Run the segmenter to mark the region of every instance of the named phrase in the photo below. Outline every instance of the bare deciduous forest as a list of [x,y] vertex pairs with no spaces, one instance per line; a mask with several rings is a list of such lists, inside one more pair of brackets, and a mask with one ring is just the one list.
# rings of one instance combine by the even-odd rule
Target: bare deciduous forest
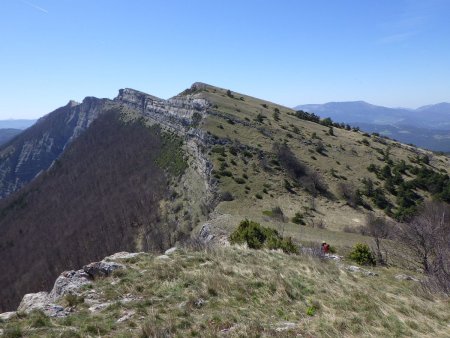
[[[175,229],[167,229],[167,222],[163,230],[160,220],[159,202],[169,194],[166,172],[155,163],[163,148],[161,129],[156,127],[148,128],[137,122],[126,124],[120,121],[120,111],[111,111],[98,118],[84,134],[79,137],[50,169],[24,188],[0,203],[0,265],[2,269],[0,276],[0,312],[12,309],[18,305],[22,294],[50,289],[56,277],[64,270],[78,268],[87,262],[101,259],[105,256],[119,251],[148,250],[159,250],[170,246],[170,236]],[[139,237],[141,245],[136,244]]]

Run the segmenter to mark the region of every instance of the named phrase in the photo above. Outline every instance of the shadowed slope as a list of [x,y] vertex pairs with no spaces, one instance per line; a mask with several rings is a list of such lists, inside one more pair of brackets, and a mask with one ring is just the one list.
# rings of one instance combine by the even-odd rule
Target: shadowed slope
[[173,230],[166,222],[163,228],[158,225],[160,220],[159,203],[168,193],[167,179],[163,169],[156,164],[165,147],[160,129],[156,127],[146,128],[139,120],[125,124],[119,120],[120,112],[112,111],[103,115],[71,145],[51,169],[14,195],[2,201],[0,205],[0,264],[2,271],[0,278],[0,311],[14,308],[24,293],[50,288],[56,276],[63,270],[80,266],[87,261],[95,260],[111,253],[123,250],[145,250],[160,249],[168,247]]

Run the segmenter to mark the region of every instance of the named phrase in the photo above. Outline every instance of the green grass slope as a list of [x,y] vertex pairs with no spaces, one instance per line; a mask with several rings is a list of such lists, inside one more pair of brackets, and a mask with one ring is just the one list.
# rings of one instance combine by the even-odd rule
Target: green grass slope
[[37,312],[14,319],[0,325],[5,337],[213,337],[221,336],[234,337],[362,337],[448,337],[450,316],[448,300],[423,294],[415,281],[398,281],[395,276],[400,270],[381,268],[372,269],[379,276],[367,276],[358,272],[349,272],[345,263],[340,265],[332,261],[322,261],[307,255],[288,255],[273,251],[259,251],[236,247],[225,247],[202,251],[180,250],[163,260],[148,253],[121,262],[126,264],[127,269],[117,271],[113,276],[97,280],[85,290],[85,294],[95,292],[101,301],[110,303],[102,310],[92,313],[82,297],[75,299],[67,297],[60,304],[74,306],[74,314],[65,318],[47,318]]
[[[450,158],[373,135],[364,134],[360,131],[334,127],[331,135],[328,126],[299,118],[293,110],[267,101],[204,84],[194,84],[192,88],[184,93],[209,100],[212,110],[202,121],[200,127],[207,131],[214,144],[208,151],[214,166],[213,174],[217,179],[219,192],[232,194],[233,200],[221,201],[216,210],[219,217],[210,221],[219,227],[230,230],[244,218],[250,218],[269,226],[274,226],[301,240],[336,240],[338,245],[346,246],[369,239],[359,235],[341,233],[343,229],[364,225],[367,213],[395,219],[412,210],[400,196],[403,192],[401,182],[414,197],[413,208],[423,200],[437,193],[428,189],[429,185],[419,182],[419,175],[434,173],[447,183],[444,187],[450,192],[448,175]],[[301,184],[297,184],[279,162],[274,148],[277,144],[287,146],[298,160],[328,188],[327,194],[312,194]],[[362,206],[351,207],[338,188],[343,185],[349,185],[362,192]],[[304,218],[305,227],[289,222],[278,222],[268,216],[274,207],[281,207],[287,221],[299,212]],[[382,196],[364,196],[365,182],[368,178],[373,182],[373,186]],[[394,184],[394,171],[403,161],[406,169],[396,175]],[[391,177],[385,178],[382,171],[385,166],[391,167]],[[369,165],[374,165],[375,171],[368,171]],[[407,186],[410,181],[418,182]],[[422,161],[426,157],[430,163]]]

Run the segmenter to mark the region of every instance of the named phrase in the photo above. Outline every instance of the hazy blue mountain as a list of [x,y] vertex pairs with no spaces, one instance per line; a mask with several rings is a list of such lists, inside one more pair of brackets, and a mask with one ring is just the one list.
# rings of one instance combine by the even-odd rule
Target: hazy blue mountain
[[0,120],[0,129],[25,129],[29,127],[34,124],[37,120],[35,119],[10,119],[6,120]]
[[351,102],[331,102],[323,104],[308,104],[296,106],[294,109],[314,113],[322,117],[329,117],[338,122],[355,123],[364,123],[392,125],[409,125],[423,128],[442,129],[446,129],[450,130],[450,103],[442,103],[424,106],[416,109],[398,108],[392,108],[381,106],[373,105],[363,101],[353,101]]
[[441,103],[423,106],[416,109],[398,108],[392,108],[381,106],[373,105],[363,101],[354,101],[350,102],[331,102],[323,104],[308,104],[296,106],[294,109],[301,110],[316,114],[323,118],[330,117],[333,121],[347,123],[353,126],[358,126],[363,130],[370,132],[376,132],[400,141],[405,143],[409,143],[432,150],[439,151],[450,152],[450,103]]
[[316,114],[322,117],[329,117],[336,121],[343,122],[358,122],[384,124],[398,123],[404,120],[411,112],[410,110],[403,108],[391,108],[373,105],[363,101],[355,101],[353,102],[331,102],[323,104],[309,104],[296,106],[294,109],[298,110],[302,110]]
[[435,151],[450,152],[450,130],[444,130],[421,128],[410,126],[383,125],[366,123],[359,123],[358,126],[363,130],[370,133],[377,133],[408,144],[413,144],[423,148],[430,149]]

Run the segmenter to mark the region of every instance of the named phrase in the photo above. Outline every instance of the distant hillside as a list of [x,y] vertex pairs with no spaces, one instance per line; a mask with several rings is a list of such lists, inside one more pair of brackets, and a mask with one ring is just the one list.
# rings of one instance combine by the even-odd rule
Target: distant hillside
[[411,110],[400,108],[389,108],[370,104],[363,101],[357,101],[353,102],[331,102],[323,104],[309,104],[296,106],[294,110],[303,110],[308,112],[317,114],[324,118],[329,117],[338,122],[353,123],[357,123],[361,122],[365,123],[382,124],[393,124],[403,122],[409,114],[411,116]]
[[294,109],[314,113],[324,118],[329,117],[335,121],[340,122],[348,123],[355,126],[359,126],[364,130],[371,132],[377,132],[381,134],[398,140],[405,143],[411,143],[415,145],[437,151],[450,152],[450,143],[446,141],[450,136],[450,103],[441,103],[433,105],[424,106],[416,109],[390,108],[374,105],[361,101],[354,102],[332,102],[324,104],[309,104],[296,106]]
[[450,153],[450,130],[443,130],[429,129],[410,126],[394,125],[388,125],[364,123],[358,123],[358,126],[364,131],[371,133],[377,133],[402,142],[408,144],[413,144],[430,150]]
[[10,128],[15,129],[20,129],[22,130],[27,128],[33,125],[37,120],[33,119],[10,119],[6,120],[0,120],[0,129],[6,129]]
[[0,146],[12,139],[15,136],[19,134],[19,133],[23,131],[20,129],[15,129],[10,128],[6,129],[0,129]]

